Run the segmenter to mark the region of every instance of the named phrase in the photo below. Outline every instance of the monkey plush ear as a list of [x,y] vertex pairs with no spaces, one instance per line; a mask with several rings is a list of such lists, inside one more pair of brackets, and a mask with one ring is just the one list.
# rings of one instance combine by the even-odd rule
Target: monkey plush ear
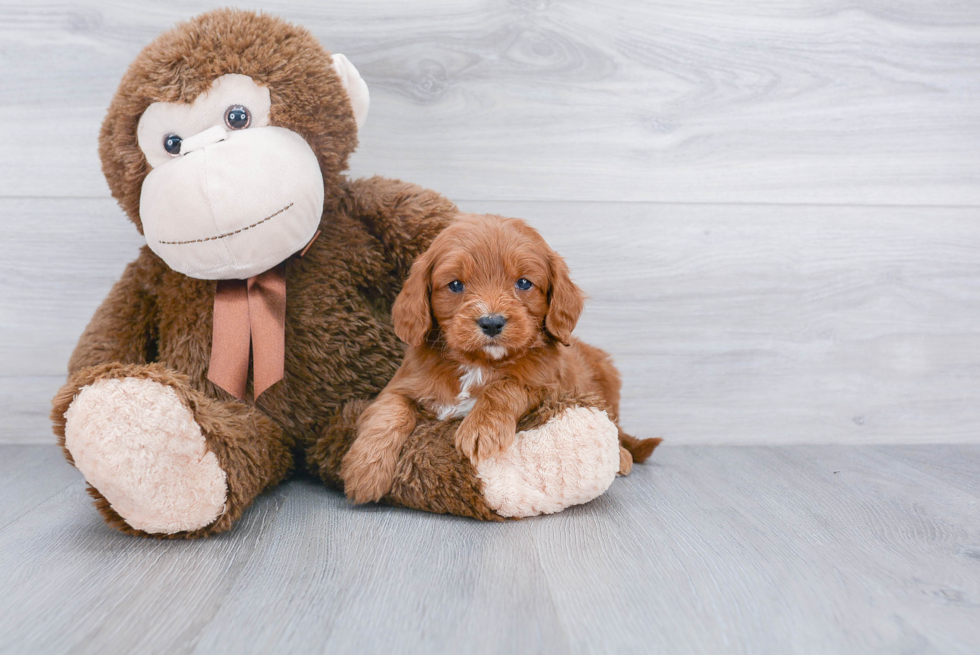
[[368,87],[354,66],[344,54],[332,54],[333,67],[340,78],[347,92],[353,111],[358,131],[362,128],[367,116],[370,100]]

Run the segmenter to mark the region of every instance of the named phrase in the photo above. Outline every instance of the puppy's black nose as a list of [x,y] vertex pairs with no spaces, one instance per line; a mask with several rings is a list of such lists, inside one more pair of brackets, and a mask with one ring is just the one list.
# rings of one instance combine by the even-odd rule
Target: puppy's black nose
[[485,315],[480,317],[477,321],[477,323],[485,335],[492,337],[498,335],[502,330],[506,323],[506,318],[498,314],[493,314],[491,315]]

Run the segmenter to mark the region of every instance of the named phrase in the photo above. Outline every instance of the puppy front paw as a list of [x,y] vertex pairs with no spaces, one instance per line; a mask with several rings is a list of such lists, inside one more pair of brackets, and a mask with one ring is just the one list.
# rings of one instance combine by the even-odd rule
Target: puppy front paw
[[369,444],[357,439],[343,459],[340,471],[340,475],[344,482],[344,492],[349,499],[356,504],[379,501],[391,490],[395,472],[395,460],[385,457]]
[[510,447],[515,440],[516,428],[516,422],[496,421],[488,419],[476,413],[471,413],[461,423],[455,435],[455,442],[457,449],[475,465],[485,460],[493,458]]

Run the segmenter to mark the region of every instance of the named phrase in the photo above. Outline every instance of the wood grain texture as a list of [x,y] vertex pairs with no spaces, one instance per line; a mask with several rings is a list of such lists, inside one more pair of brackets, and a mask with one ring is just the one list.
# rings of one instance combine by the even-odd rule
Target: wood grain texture
[[66,374],[45,376],[0,376],[0,444],[9,443],[56,444],[49,417],[51,409],[51,400],[57,391],[65,382]]
[[[372,88],[372,109],[353,168],[357,175],[379,173],[411,180],[460,198],[506,200],[522,199],[965,205],[980,203],[980,5],[971,2],[925,3],[908,0],[776,0],[751,6],[714,0],[670,0],[617,2],[524,0],[506,3],[478,0],[262,2],[240,2],[306,25],[328,48],[348,54]],[[4,1],[0,6],[0,117],[6,127],[0,160],[0,196],[106,196],[96,156],[97,127],[119,79],[138,50],[170,25],[225,2],[124,3],[86,0],[69,3]]]
[[[162,542],[125,537],[103,526],[78,481],[0,528],[0,651],[15,653],[197,652],[600,653],[974,653],[980,640],[980,528],[975,520],[980,494],[980,446],[665,447],[597,501],[556,515],[499,525],[382,507],[350,509],[339,495],[311,482],[294,481],[262,497],[233,533],[199,542]],[[52,447],[0,446],[0,462],[32,460],[28,475],[0,478],[0,507],[13,499],[52,493],[51,480],[61,466]]]
[[[60,497],[69,486],[77,486],[79,473],[63,458],[60,448],[48,446],[41,447],[0,447],[0,484],[3,488],[0,492],[0,530],[17,520],[54,498]],[[5,647],[0,642],[0,651]]]
[[[401,176],[445,192],[468,209],[529,217],[567,258],[592,299],[578,334],[612,352],[625,376],[623,422],[632,432],[682,443],[963,442],[980,440],[980,272],[976,207],[948,207],[980,201],[980,7],[965,3],[774,1],[753,9],[709,0],[617,3],[613,10],[589,2],[420,2],[262,3],[262,7],[308,26],[326,45],[350,55],[373,87],[373,108],[353,172]],[[60,382],[72,347],[92,312],[142,241],[109,198],[99,170],[95,141],[100,119],[123,70],[140,48],[166,27],[214,5],[200,2],[141,4],[89,0],[72,4],[0,2],[0,116],[8,127],[0,151],[0,222],[6,253],[0,260],[0,442],[49,443],[48,398]]]
[[[624,376],[623,421],[626,429],[642,436],[662,436],[675,443],[974,442],[980,439],[980,320],[980,237],[974,208],[675,205],[635,203],[470,202],[461,203],[463,209],[526,217],[569,262],[573,276],[591,297],[576,335],[611,352]],[[6,232],[13,246],[0,264],[0,337],[0,441],[50,443],[48,401],[62,379],[69,354],[90,316],[142,241],[111,200],[0,200],[0,213],[19,216]]]

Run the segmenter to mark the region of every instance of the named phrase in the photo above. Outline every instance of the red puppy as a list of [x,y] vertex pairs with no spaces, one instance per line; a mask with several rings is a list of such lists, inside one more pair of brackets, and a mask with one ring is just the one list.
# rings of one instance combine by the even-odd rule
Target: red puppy
[[[411,347],[397,373],[359,419],[357,437],[343,461],[341,471],[347,496],[357,503],[380,500],[390,489],[401,448],[416,425],[417,411],[429,411],[440,419],[464,417],[455,434],[456,447],[474,463],[494,456],[514,443],[517,421],[539,404],[546,389],[598,395],[605,400],[610,418],[617,423],[621,379],[607,354],[570,336],[583,309],[584,293],[571,281],[566,263],[550,248],[538,232],[520,220],[491,216],[463,215],[439,235],[424,254],[417,259],[393,307],[394,332]],[[644,462],[661,439],[637,440],[620,430],[621,473],[628,474],[634,461]]]

